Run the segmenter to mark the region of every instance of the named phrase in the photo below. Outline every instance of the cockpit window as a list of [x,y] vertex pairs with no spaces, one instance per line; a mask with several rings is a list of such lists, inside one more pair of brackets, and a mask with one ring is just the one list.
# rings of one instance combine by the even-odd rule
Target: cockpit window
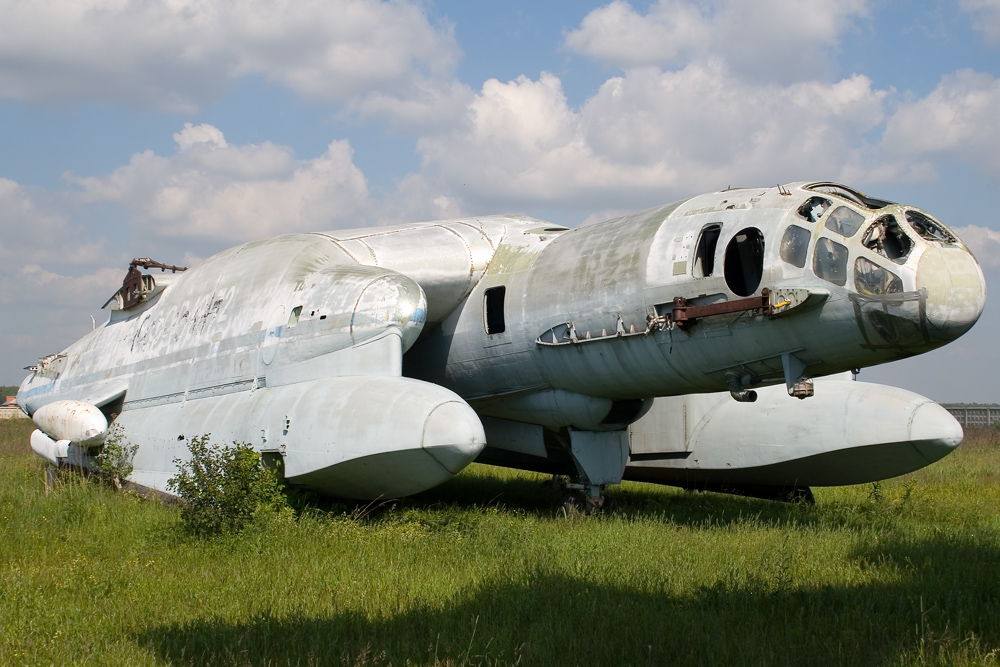
[[912,249],[913,242],[899,226],[894,216],[890,215],[884,215],[877,220],[866,231],[862,239],[863,246],[897,263],[902,264]]
[[805,266],[809,242],[812,234],[807,230],[796,225],[790,225],[786,230],[782,238],[780,248],[780,257],[786,262],[796,267],[801,268]]
[[823,237],[817,243],[814,258],[814,271],[818,277],[843,287],[846,283],[846,270],[848,258],[848,250],[845,246],[830,239]]
[[817,222],[832,205],[831,200],[818,196],[813,196],[801,205],[797,212],[800,217],[810,222]]
[[838,196],[870,210],[876,210],[891,204],[891,202],[886,201],[869,197],[863,193],[841,185],[833,183],[816,183],[805,187],[806,190],[824,193]]
[[905,218],[910,225],[919,236],[928,241],[949,245],[955,244],[957,240],[955,236],[951,233],[941,224],[918,211],[908,210],[905,214]]
[[861,214],[846,206],[840,206],[831,213],[825,224],[826,228],[837,233],[851,238],[858,230],[864,222],[864,218]]
[[898,293],[903,291],[902,281],[898,276],[863,257],[859,257],[855,263],[855,287],[860,294],[875,295]]

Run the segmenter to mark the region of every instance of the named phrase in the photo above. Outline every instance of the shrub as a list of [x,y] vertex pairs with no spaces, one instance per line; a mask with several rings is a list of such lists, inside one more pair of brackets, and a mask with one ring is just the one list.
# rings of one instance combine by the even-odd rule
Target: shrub
[[191,456],[188,461],[174,459],[180,472],[168,481],[169,486],[184,502],[181,507],[182,520],[189,533],[201,536],[208,536],[238,531],[265,516],[289,512],[275,472],[263,464],[260,454],[247,443],[236,443],[223,447],[211,444],[208,434],[191,438],[188,445]]
[[97,468],[96,478],[103,485],[113,487],[116,491],[121,490],[123,481],[133,472],[133,459],[138,449],[138,445],[133,445],[125,438],[122,427],[118,424],[112,424],[107,438],[96,458]]

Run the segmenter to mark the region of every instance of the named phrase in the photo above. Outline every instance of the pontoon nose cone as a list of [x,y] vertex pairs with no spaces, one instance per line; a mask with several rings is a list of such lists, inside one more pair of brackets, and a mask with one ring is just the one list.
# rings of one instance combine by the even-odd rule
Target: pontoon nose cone
[[425,421],[422,444],[424,449],[430,454],[449,472],[457,474],[476,458],[485,446],[486,442],[485,433],[477,414],[467,404],[458,402],[447,402],[435,408]]
[[947,342],[957,338],[969,330],[979,318],[985,304],[985,284],[981,268],[971,254],[963,248],[953,247],[927,247],[920,258],[916,278],[917,289],[925,289],[927,293],[926,312],[928,335],[937,342]]
[[935,403],[927,402],[916,407],[910,421],[910,437],[914,446],[929,463],[939,460],[954,450],[962,441],[964,434],[961,424],[943,407]]

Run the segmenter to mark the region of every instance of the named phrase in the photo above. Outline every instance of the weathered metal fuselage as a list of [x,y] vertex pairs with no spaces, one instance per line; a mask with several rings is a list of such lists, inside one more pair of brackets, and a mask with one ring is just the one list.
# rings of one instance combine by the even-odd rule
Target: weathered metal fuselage
[[710,194],[574,230],[516,216],[493,216],[394,227],[283,236],[230,248],[182,274],[152,276],[136,306],[126,308],[124,294],[112,299],[110,321],[59,354],[45,359],[22,385],[17,401],[30,414],[57,400],[78,399],[98,406],[139,445],[136,480],[161,490],[186,451],[186,438],[210,432],[215,439],[244,441],[284,457],[288,478],[336,495],[371,497],[411,493],[443,481],[479,455],[484,446],[544,458],[576,432],[620,432],[646,411],[654,397],[727,390],[739,398],[748,387],[783,382],[791,389],[810,377],[892,361],[941,346],[971,328],[982,310],[985,295],[981,271],[966,247],[941,224],[916,209],[876,201],[829,184],[795,184],[782,188],[734,190]]

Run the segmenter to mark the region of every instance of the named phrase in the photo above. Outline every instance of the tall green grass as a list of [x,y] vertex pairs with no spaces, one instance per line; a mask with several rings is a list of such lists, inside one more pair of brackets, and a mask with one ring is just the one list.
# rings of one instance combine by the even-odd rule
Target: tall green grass
[[541,476],[477,465],[442,487],[394,505],[328,505],[220,539],[198,540],[181,531],[177,510],[68,478],[46,493],[40,460],[27,453],[28,420],[0,423],[0,664],[274,665],[377,664],[583,664],[882,665],[995,663],[1000,647],[1000,523],[997,518],[1000,441],[993,432],[974,435],[953,455],[917,474],[877,485],[816,490],[816,506],[790,505],[626,483],[617,493],[623,509],[615,515],[565,516],[557,507],[559,494],[540,485]]

